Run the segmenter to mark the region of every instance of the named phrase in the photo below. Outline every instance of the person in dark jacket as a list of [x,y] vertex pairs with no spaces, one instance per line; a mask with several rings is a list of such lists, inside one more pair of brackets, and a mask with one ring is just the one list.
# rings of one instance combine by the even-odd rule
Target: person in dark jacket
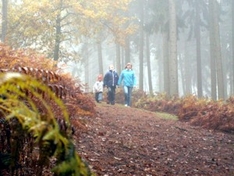
[[104,79],[104,87],[107,87],[108,91],[107,97],[108,101],[107,100],[108,105],[110,102],[113,106],[115,103],[115,94],[116,86],[118,82],[119,77],[116,71],[114,71],[114,66],[112,65],[109,66],[109,71],[105,74]]

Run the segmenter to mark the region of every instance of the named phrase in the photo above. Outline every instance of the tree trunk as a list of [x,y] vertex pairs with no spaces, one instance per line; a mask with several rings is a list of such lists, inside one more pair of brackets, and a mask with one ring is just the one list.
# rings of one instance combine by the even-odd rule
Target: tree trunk
[[116,44],[116,69],[117,73],[120,73],[122,69],[121,68],[121,64],[120,51],[120,46],[117,42]]
[[[154,42],[157,48],[159,48],[158,50],[158,54],[155,54],[155,58],[154,59],[156,62],[153,63],[158,65],[158,72],[157,70],[158,77],[158,81],[156,81],[154,80],[157,78],[153,77],[153,86],[154,84],[157,88],[158,86],[158,91],[156,88],[156,91],[161,92],[165,91],[164,90],[164,67],[163,69],[164,65],[163,52],[163,47],[160,46],[163,46],[163,38],[162,36],[164,35],[158,35],[158,34],[153,36],[155,36]],[[153,91],[155,92],[154,89]]]
[[125,51],[124,49],[125,53],[125,58],[124,59],[125,63],[124,64],[123,62],[124,66],[129,62],[131,61],[130,54],[130,43],[129,38],[130,37],[126,36],[125,43]]
[[[130,62],[131,62],[130,46],[130,42],[129,37],[130,36],[126,35],[125,40],[125,44],[124,49],[122,53],[123,54],[122,59],[123,61],[122,64],[123,69],[127,63]],[[126,17],[129,18],[130,18],[129,11],[126,12]],[[125,27],[127,28],[128,25],[129,27],[129,22],[128,20]]]
[[177,31],[176,12],[176,5],[175,0],[169,0],[169,34],[170,48],[169,65],[169,69],[170,87],[170,96],[178,95],[178,81],[177,56]]
[[203,95],[202,86],[202,70],[201,65],[202,67],[201,60],[201,45],[200,41],[201,43],[200,27],[200,10],[197,2],[196,5],[196,27],[195,31],[196,39],[196,51],[197,57],[196,55],[197,61],[197,94],[200,99]]
[[162,46],[163,52],[163,60],[164,60],[163,64],[163,68],[164,72],[163,70],[164,80],[164,92],[166,92],[169,96],[170,92],[169,73],[169,47],[168,34],[167,32],[163,32],[163,46],[162,44],[163,48]]
[[209,25],[210,31],[210,60],[211,64],[210,62],[211,74],[211,96],[213,100],[217,100],[217,96],[216,81],[216,72],[215,55],[215,48],[214,29],[213,31],[214,25],[212,15],[212,11],[211,7],[212,8],[211,4],[212,4],[211,0],[209,0],[210,17]]
[[60,15],[61,14],[57,15],[56,22],[56,30],[55,39],[54,54],[54,59],[56,62],[59,58],[59,54],[61,39],[61,19]]
[[[220,39],[219,26],[219,17],[218,5],[216,0],[209,0],[210,15],[211,19],[210,27],[211,34],[210,32],[211,46],[213,42],[213,46],[214,45],[211,49],[211,53],[215,53],[210,55],[214,57],[214,60],[216,62],[214,62],[216,70],[215,73],[217,77],[218,93],[218,99],[224,99],[224,82],[223,71],[223,67],[221,53]],[[213,61],[213,58],[211,58],[212,59]],[[214,86],[213,84],[212,86]]]
[[6,42],[7,28],[7,20],[8,22],[7,18],[8,14],[7,16],[8,10],[8,0],[2,0],[2,35],[1,40],[4,44]]
[[[92,70],[90,67],[90,57],[86,57],[84,60],[84,65],[85,75],[84,73],[85,77],[85,82],[86,84],[90,85],[92,85],[88,83],[90,83],[90,70]],[[83,53],[84,52],[83,56],[89,56],[88,48],[88,44],[86,42],[84,45]],[[85,90],[85,92],[93,91],[91,89],[91,87],[88,88],[91,90]]]
[[144,43],[144,33],[143,28],[144,22],[143,18],[144,20],[144,13],[143,0],[141,0],[140,15],[140,30],[139,28],[140,33],[139,48],[139,88],[140,90],[144,90],[143,83],[143,59]]
[[[232,68],[234,68],[234,2],[233,0],[231,1],[232,3],[232,31],[231,29],[232,33],[232,44],[231,46],[233,47],[231,47],[232,51],[231,49],[232,53]],[[230,82],[231,88],[230,95],[233,95],[234,93],[234,69],[230,69],[232,70],[232,74]]]
[[214,2],[213,0],[214,6],[214,14],[213,12],[214,18],[214,23],[215,37],[216,51],[215,49],[216,59],[217,76],[218,88],[218,98],[221,99],[225,99],[225,90],[224,90],[226,86],[224,84],[224,80],[223,63],[221,53],[220,35],[219,22],[219,15],[218,4],[216,0]]
[[149,93],[152,94],[153,92],[152,82],[151,69],[150,55],[149,40],[149,34],[146,34],[146,54],[147,64],[148,78],[149,89]]
[[99,74],[103,74],[104,69],[103,71],[103,65],[102,50],[102,46],[101,41],[98,41],[97,43],[98,57]]

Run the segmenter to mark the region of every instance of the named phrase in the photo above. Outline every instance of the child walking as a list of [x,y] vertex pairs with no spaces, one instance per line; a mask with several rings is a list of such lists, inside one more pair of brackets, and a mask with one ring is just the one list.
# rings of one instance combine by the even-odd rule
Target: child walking
[[99,74],[97,78],[97,81],[94,83],[93,88],[93,93],[95,94],[95,98],[96,102],[100,103],[102,101],[103,97],[103,79],[102,74]]

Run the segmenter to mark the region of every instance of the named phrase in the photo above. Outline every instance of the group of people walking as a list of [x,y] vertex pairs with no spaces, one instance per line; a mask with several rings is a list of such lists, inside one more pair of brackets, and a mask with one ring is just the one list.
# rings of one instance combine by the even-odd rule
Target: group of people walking
[[115,104],[115,95],[116,87],[119,86],[123,85],[125,104],[125,106],[131,106],[131,102],[132,90],[136,85],[136,79],[135,74],[132,68],[132,64],[131,63],[127,63],[124,70],[123,69],[120,75],[114,70],[114,66],[112,65],[109,66],[109,70],[107,72],[104,76],[104,78],[102,78],[102,75],[98,75],[97,81],[95,83],[93,87],[93,91],[95,94],[95,99],[98,103],[99,102],[103,99],[103,92],[104,88],[107,88],[107,103],[113,105]]

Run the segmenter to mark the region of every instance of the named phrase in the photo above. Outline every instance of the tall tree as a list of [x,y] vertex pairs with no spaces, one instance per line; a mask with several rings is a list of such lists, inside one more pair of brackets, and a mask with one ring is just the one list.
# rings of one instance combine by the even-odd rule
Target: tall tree
[[[231,39],[232,39],[231,43],[232,59],[232,68],[234,68],[234,1],[232,0],[231,3],[231,8],[232,6],[231,10],[232,18],[231,16],[232,20],[232,28],[231,32],[232,30]],[[231,84],[231,89],[232,87],[231,91],[231,95],[233,95],[234,93],[234,69],[230,69],[232,70],[231,81],[230,80]]]
[[[211,79],[211,95],[212,99],[216,100],[217,99],[217,95],[216,80],[216,72],[215,55],[215,47],[214,30],[212,30],[214,23],[213,25],[212,14],[210,13],[209,27],[210,29],[210,71],[211,77],[210,75]],[[211,12],[212,5],[211,7],[211,3],[209,0],[209,8]]]
[[[191,41],[195,38],[196,44],[196,81],[197,93],[198,97],[202,97],[203,95],[203,73],[204,69],[202,68],[206,67],[202,65],[202,55],[201,41],[202,43],[201,34],[201,29],[207,28],[208,18],[207,13],[208,15],[208,7],[207,3],[203,0],[187,0],[185,4],[184,3],[185,9],[183,12],[182,19],[185,23],[186,26],[188,30],[188,40]],[[185,59],[190,59],[186,57],[185,57]],[[187,72],[186,72],[186,74],[191,74]]]
[[143,68],[144,58],[144,33],[143,28],[144,30],[144,3],[143,1],[145,0],[140,0],[140,4],[139,2],[140,8],[139,6],[140,14],[140,19],[139,17],[140,22],[139,27],[140,25],[139,30],[139,88],[140,90],[144,90],[143,85],[143,77],[144,73],[142,72],[144,72]]
[[98,58],[98,62],[99,74],[103,74],[104,73],[103,66],[103,58],[102,49],[102,45],[101,40],[98,40],[97,43]]
[[[162,39],[162,47],[158,50],[162,50],[162,58],[158,60],[161,61],[162,68],[158,70],[158,76],[162,75],[163,79],[163,90],[161,91],[167,92],[165,93],[170,94],[169,77],[169,59],[168,61],[169,55],[169,37],[168,30],[169,32],[168,25],[168,14],[169,16],[168,3],[170,2],[163,0],[156,0],[158,1],[152,0],[148,0],[146,4],[146,8],[145,12],[147,13],[146,20],[145,28],[147,33],[151,34],[156,33],[163,34],[161,35]],[[153,81],[157,84],[161,82]],[[157,46],[153,46],[153,47],[158,48]],[[157,41],[153,42],[157,44]],[[155,65],[154,68],[158,68]]]
[[162,47],[163,53],[163,60],[164,60],[163,64],[164,72],[163,71],[164,75],[164,90],[169,96],[170,92],[170,79],[169,72],[170,74],[169,65],[169,53],[170,51],[169,46],[168,35],[169,35],[167,31],[165,31],[162,33],[163,39],[163,43]]
[[[15,48],[24,47],[30,47],[44,53],[49,57],[57,59],[60,58],[76,58],[77,56],[75,51],[70,48],[76,48],[80,40],[81,36],[94,37],[101,31],[105,31],[106,35],[113,36],[119,35],[119,38],[125,38],[126,34],[123,24],[125,24],[128,19],[124,15],[120,15],[122,11],[126,11],[130,0],[111,1],[101,0],[80,1],[74,0],[46,0],[40,1],[22,0],[21,3],[12,3],[10,7],[10,16],[9,37],[10,45]],[[127,27],[127,33],[131,31],[128,25]]]
[[62,20],[61,15],[63,7],[63,0],[60,0],[60,3],[58,5],[59,7],[57,8],[61,10],[58,11],[57,17],[56,15],[55,30],[55,40],[54,44],[55,42],[54,47],[54,55],[53,59],[57,61],[59,59],[59,55],[60,45],[62,41],[60,40],[62,40],[61,37],[62,34],[61,29],[61,24]]
[[[124,50],[125,52],[125,61],[126,63],[125,64],[129,62],[131,62],[131,58],[130,45],[130,36],[128,35],[126,35],[125,40]],[[129,19],[129,15],[130,15],[128,11],[127,10],[126,15]],[[129,26],[129,21],[127,21],[125,25],[127,26],[125,27]]]
[[122,69],[121,68],[121,49],[119,44],[117,42],[116,45],[116,70],[119,74],[120,73]]
[[200,10],[199,3],[196,2],[195,4],[196,6],[195,11],[196,9],[196,18],[195,16],[196,20],[195,26],[196,30],[195,28],[196,47],[197,61],[197,94],[200,99],[203,95],[202,86],[202,71],[201,54],[201,37],[200,26],[201,22],[200,15]]
[[149,47],[150,43],[149,38],[149,34],[146,33],[145,37],[146,39],[146,43],[145,41],[146,45],[146,53],[147,67],[148,79],[149,89],[149,93],[153,94],[152,78],[151,74],[152,72],[151,65],[150,50],[150,45]]
[[[211,60],[213,60],[213,62],[212,64],[216,66],[214,68],[216,69],[214,73],[210,73],[213,74],[215,75],[211,75],[213,78],[213,82],[215,78],[216,80],[217,78],[218,95],[218,99],[224,99],[224,84],[223,67],[221,53],[220,39],[219,24],[219,15],[218,4],[217,0],[209,0],[210,19],[210,35],[211,51],[210,49],[211,55]],[[213,83],[212,88],[216,87],[216,84]],[[215,92],[211,93],[214,94],[214,93]],[[212,70],[212,65],[211,68]],[[215,94],[217,93],[216,91]]]
[[177,26],[176,15],[177,17],[176,10],[176,4],[175,0],[168,0],[169,2],[169,46],[170,50],[169,61],[169,79],[170,93],[169,95],[171,96],[178,95],[178,75],[177,56]]

